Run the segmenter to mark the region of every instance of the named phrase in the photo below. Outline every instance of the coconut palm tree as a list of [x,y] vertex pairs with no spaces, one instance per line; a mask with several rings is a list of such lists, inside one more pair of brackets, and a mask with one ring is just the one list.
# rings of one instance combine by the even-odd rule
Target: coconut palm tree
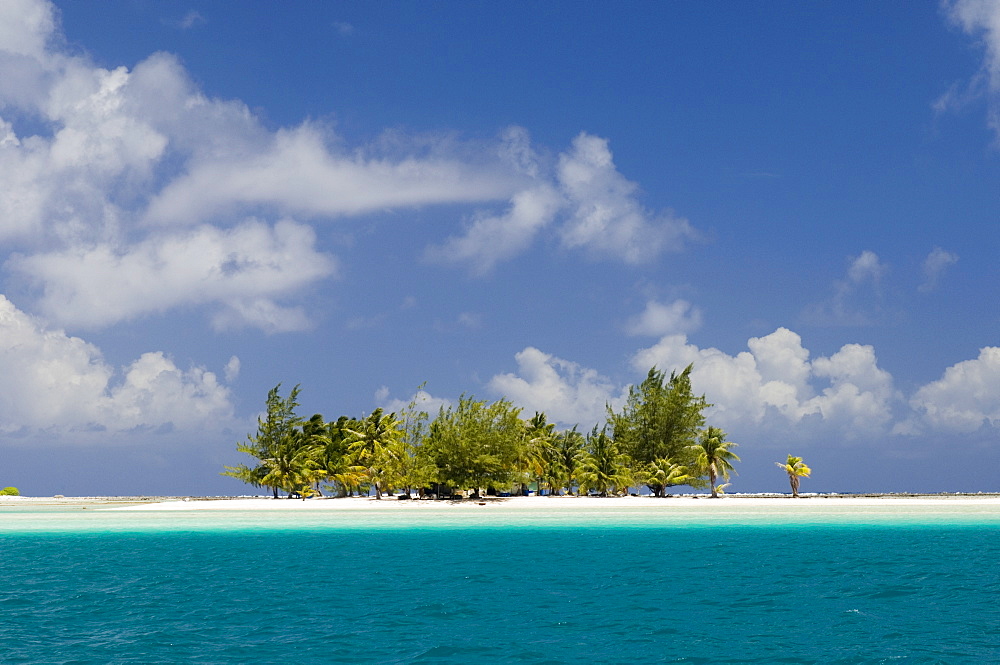
[[613,439],[607,435],[606,428],[599,432],[596,426],[587,438],[586,448],[579,471],[580,489],[583,494],[591,490],[597,491],[602,498],[628,485],[625,465]]
[[534,416],[525,423],[525,446],[523,452],[524,457],[521,464],[529,481],[533,478],[536,482],[537,494],[541,496],[543,485],[548,478],[550,481],[550,494],[553,490],[551,479],[555,454],[553,447],[556,436],[554,429],[554,423],[548,423],[546,415],[536,411]]
[[554,457],[551,485],[556,488],[565,488],[569,494],[574,494],[579,481],[578,477],[581,464],[581,459],[584,453],[585,438],[583,434],[578,431],[575,425],[572,429],[563,431],[557,434],[553,443]]
[[719,497],[716,481],[719,476],[728,481],[730,472],[735,473],[732,463],[741,459],[729,449],[739,444],[726,441],[726,433],[718,427],[708,427],[702,433],[698,443],[690,447],[695,454],[697,467],[704,473],[708,473],[712,499]]
[[641,480],[653,493],[657,497],[665,496],[667,488],[676,485],[685,485],[695,480],[694,476],[690,475],[688,467],[678,464],[672,459],[668,457],[654,460],[642,467],[640,472]]
[[793,497],[798,498],[798,492],[801,477],[809,477],[811,470],[803,461],[801,457],[797,457],[789,454],[785,463],[778,462],[774,463],[780,468],[784,469],[788,475]]
[[395,413],[385,414],[382,408],[378,408],[367,417],[357,422],[357,428],[348,428],[348,448],[356,460],[355,464],[364,468],[365,479],[373,484],[376,494],[376,499],[381,499],[382,490],[386,490],[394,462],[400,453],[400,443],[403,437],[401,428],[402,423],[396,418]]

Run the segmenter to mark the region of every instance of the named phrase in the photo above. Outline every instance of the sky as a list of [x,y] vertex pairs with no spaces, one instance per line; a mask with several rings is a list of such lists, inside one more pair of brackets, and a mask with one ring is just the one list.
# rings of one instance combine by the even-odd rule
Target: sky
[[725,429],[741,456],[730,492],[788,491],[777,462],[794,453],[814,468],[801,491],[1000,492],[1000,1],[896,3],[704,2],[232,2],[221,0],[4,1],[0,6],[0,486],[15,485],[26,495],[231,495],[255,491],[218,472],[245,459],[234,447],[255,429],[268,389],[301,386],[299,415],[364,416],[377,407],[397,408],[417,394],[431,412],[464,396],[511,400],[528,417],[541,410],[560,426],[590,430],[655,366],[671,372],[693,363],[693,387],[712,403],[706,422]]

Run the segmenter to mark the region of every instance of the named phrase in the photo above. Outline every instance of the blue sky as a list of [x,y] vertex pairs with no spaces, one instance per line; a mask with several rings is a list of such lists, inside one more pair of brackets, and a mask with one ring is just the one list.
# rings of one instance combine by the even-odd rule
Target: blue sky
[[815,469],[803,491],[997,491],[1000,456],[1000,232],[1000,3],[505,3],[242,2],[109,0],[101,3],[10,0],[0,7],[0,482],[31,494],[231,494],[246,488],[217,474],[253,426],[268,388],[301,384],[301,414],[360,415],[407,401],[421,383],[431,409],[465,393],[544,411],[563,426],[591,427],[653,365],[673,370],[694,362],[694,385],[714,404],[708,422],[726,429],[744,459],[731,491],[785,490],[776,460],[799,454]]

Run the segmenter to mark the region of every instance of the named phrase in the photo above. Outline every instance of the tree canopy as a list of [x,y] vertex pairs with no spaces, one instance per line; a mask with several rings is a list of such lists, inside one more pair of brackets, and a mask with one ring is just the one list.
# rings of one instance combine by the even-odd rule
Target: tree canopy
[[584,436],[575,427],[559,431],[542,411],[522,420],[520,409],[504,398],[491,402],[462,394],[457,404],[442,406],[434,418],[419,408],[416,397],[396,414],[379,409],[357,418],[342,416],[328,423],[320,413],[305,420],[297,415],[299,385],[283,398],[278,384],[267,393],[265,413],[258,417],[257,430],[236,447],[255,462],[225,467],[224,474],[272,492],[304,497],[326,490],[340,496],[374,493],[376,499],[401,489],[408,498],[414,490],[440,496],[458,490],[522,493],[532,486],[540,493],[622,494],[644,485],[654,494],[662,497],[671,486],[712,487],[713,496],[717,495],[716,478],[729,476],[738,457],[729,449],[735,446],[718,427],[705,427],[704,411],[711,405],[691,389],[691,367],[667,374],[653,366],[643,382],[631,388],[620,412],[607,407],[607,421]]

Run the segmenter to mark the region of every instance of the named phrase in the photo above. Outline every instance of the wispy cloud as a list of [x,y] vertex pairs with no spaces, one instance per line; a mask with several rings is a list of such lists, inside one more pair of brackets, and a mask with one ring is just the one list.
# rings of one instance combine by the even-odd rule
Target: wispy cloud
[[355,33],[356,29],[353,24],[346,22],[335,22],[331,25],[338,35],[345,37],[349,36]]
[[983,49],[983,60],[980,70],[964,84],[955,84],[934,103],[935,111],[941,111],[966,105],[971,100],[986,96],[989,104],[989,125],[1000,137],[1000,3],[995,0],[942,0],[942,7],[947,19],[968,35],[977,39],[977,44]]
[[187,30],[204,24],[207,22],[204,16],[194,9],[188,11],[182,19],[178,22],[178,26],[182,29]]
[[832,295],[828,300],[808,306],[804,311],[802,317],[804,321],[812,325],[835,326],[860,326],[871,325],[879,321],[884,315],[885,311],[883,299],[882,281],[889,269],[874,252],[867,250],[850,260],[845,278],[834,282]]
[[520,172],[532,179],[532,183],[511,197],[508,209],[500,213],[481,212],[472,218],[464,234],[449,239],[443,244],[429,248],[426,255],[431,260],[467,264],[474,274],[489,274],[497,264],[523,252],[543,229],[554,228],[556,237],[563,247],[582,251],[595,258],[609,258],[631,264],[647,263],[667,251],[679,251],[699,234],[688,221],[668,211],[655,212],[645,209],[636,198],[638,187],[616,169],[607,139],[583,133],[574,139],[570,148],[559,155],[554,166],[549,166],[533,151],[524,129],[513,128],[505,134],[504,153]]
[[940,248],[936,246],[926,258],[922,265],[924,276],[924,282],[917,288],[922,292],[927,292],[936,290],[941,278],[948,268],[958,262],[958,255]]

